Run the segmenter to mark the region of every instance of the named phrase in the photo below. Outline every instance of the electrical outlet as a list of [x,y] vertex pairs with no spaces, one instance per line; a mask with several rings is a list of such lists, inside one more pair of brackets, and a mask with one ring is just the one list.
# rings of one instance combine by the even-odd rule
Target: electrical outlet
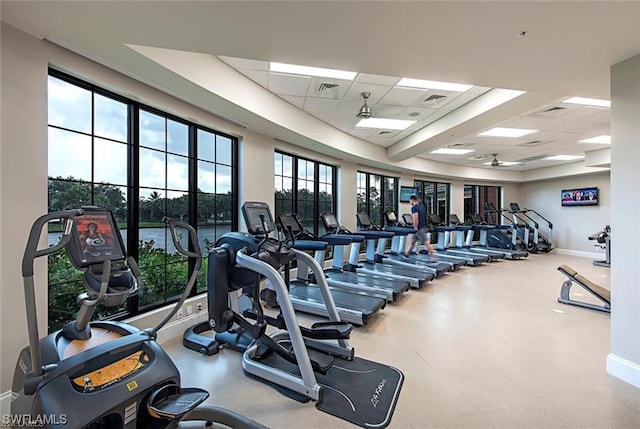
[[181,309],[179,309],[176,314],[176,319],[181,319],[183,316],[183,310]]
[[202,303],[198,302],[200,303],[197,303],[197,311],[198,313],[202,311],[203,310],[203,306]]
[[193,314],[193,307],[192,305],[188,305],[186,308],[186,315],[189,316]]

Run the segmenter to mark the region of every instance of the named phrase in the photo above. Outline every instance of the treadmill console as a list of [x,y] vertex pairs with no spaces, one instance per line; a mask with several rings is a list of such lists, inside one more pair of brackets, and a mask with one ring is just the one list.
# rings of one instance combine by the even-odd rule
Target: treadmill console
[[248,231],[252,235],[266,235],[275,230],[275,224],[268,205],[263,202],[245,202],[242,206],[242,211]]

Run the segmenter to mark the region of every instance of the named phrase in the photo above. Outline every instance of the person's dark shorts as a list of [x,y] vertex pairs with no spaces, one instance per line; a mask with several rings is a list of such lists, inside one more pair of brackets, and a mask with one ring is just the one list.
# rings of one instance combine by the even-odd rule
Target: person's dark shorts
[[415,234],[418,239],[422,244],[426,244],[428,242],[428,238],[427,235],[428,229],[426,228],[422,228],[418,230],[417,230]]

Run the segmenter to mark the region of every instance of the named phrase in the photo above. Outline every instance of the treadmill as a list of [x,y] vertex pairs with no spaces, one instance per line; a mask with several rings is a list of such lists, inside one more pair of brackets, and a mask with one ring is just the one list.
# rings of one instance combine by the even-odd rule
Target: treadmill
[[437,255],[443,255],[449,257],[455,257],[460,258],[466,261],[468,265],[476,266],[489,261],[489,257],[485,255],[475,254],[471,252],[454,249],[450,249],[447,245],[452,231],[456,231],[456,227],[443,225],[440,216],[437,214],[429,214],[429,220],[432,230],[438,232],[438,238],[436,248]]
[[[327,241],[334,249],[332,270],[327,270],[328,282],[330,286],[340,287],[349,290],[355,287],[365,291],[370,290],[375,293],[388,293],[387,301],[393,301],[409,290],[410,284],[408,280],[395,279],[387,273],[366,273],[360,270],[357,265],[347,264],[343,267],[345,245],[352,244],[349,260],[353,261],[358,259],[359,251],[361,244],[365,239],[363,235],[353,233],[339,224],[334,214],[326,212],[320,216],[326,231],[325,235],[321,236],[320,240]],[[316,252],[316,260],[324,259],[324,252]],[[345,238],[351,239],[351,243],[344,242]]]
[[[439,262],[443,262],[453,264],[453,270],[457,270],[462,266],[468,265],[468,260],[452,255],[447,255],[442,252],[438,252],[436,251],[434,255],[435,260]],[[409,213],[405,213],[403,216],[403,222],[408,226],[413,227],[413,216]],[[429,240],[431,237],[431,231],[429,231],[428,234]]]
[[[378,260],[376,250],[376,242],[392,238],[395,234],[390,231],[383,231],[380,227],[373,225],[368,214],[364,213],[357,213],[356,217],[359,228],[358,234],[364,235],[367,241],[365,259],[363,260],[354,259],[349,261],[350,264],[358,266],[360,270],[364,272],[386,274],[403,279],[409,279],[411,288],[421,288],[425,283],[434,279],[436,275],[428,270],[422,270],[418,269],[414,266],[409,267],[393,266],[389,264],[383,264],[383,260]],[[384,256],[384,245],[380,253]]]
[[378,241],[378,247],[376,257],[376,261],[395,266],[407,268],[414,270],[418,269],[432,273],[437,277],[447,272],[458,269],[463,264],[456,264],[449,262],[435,260],[430,256],[418,253],[410,255],[408,258],[403,256],[406,243],[407,236],[416,232],[415,228],[406,225],[398,221],[397,217],[393,211],[385,211],[384,215],[386,223],[384,230],[395,233],[392,238],[390,251],[386,253],[386,238],[383,238]]
[[[381,296],[373,296],[355,292],[347,292],[330,288],[330,292],[337,308],[340,320],[359,326],[367,325],[367,321],[386,306],[386,299]],[[285,280],[288,280],[289,296],[294,310],[329,318],[329,314],[320,289],[317,284],[305,279],[289,279],[289,268],[288,264],[284,269]],[[301,237],[302,239],[288,242],[297,250],[307,251],[311,250],[315,251],[324,250],[328,245],[325,241],[311,240]],[[267,287],[261,294],[261,298],[266,301],[268,306],[273,307],[277,306],[276,293],[272,288],[271,284],[267,283]]]
[[457,216],[456,214],[452,213],[449,216],[449,225],[456,228],[456,242],[455,246],[449,246],[446,248],[450,251],[462,251],[477,255],[478,254],[485,255],[489,258],[489,262],[497,261],[505,258],[505,253],[484,248],[477,248],[470,245],[466,245],[466,239],[470,238],[472,240],[474,232],[473,226],[464,225]]
[[[390,302],[409,289],[408,281],[401,282],[380,278],[370,278],[354,272],[344,271],[340,265],[343,259],[343,247],[355,242],[362,242],[365,237],[358,235],[335,234],[323,237],[319,237],[304,228],[296,214],[287,213],[279,215],[277,221],[280,229],[286,236],[294,238],[297,247],[301,246],[301,240],[308,242],[321,242],[326,244],[322,248],[306,249],[307,250],[314,250],[314,259],[323,267],[326,250],[328,246],[334,246],[333,267],[324,270],[325,276],[330,289],[370,297],[381,298]],[[310,267],[303,262],[298,262],[296,278],[295,282],[316,283],[315,279],[310,274]]]
[[[480,232],[479,246],[474,246],[474,249],[484,249],[501,252],[505,254],[505,258],[513,260],[522,258],[528,256],[528,252],[512,248],[513,244],[503,230],[511,229],[511,226],[503,225],[494,225],[488,224],[482,219],[481,215],[476,213],[471,216],[472,224],[472,228]],[[471,247],[473,237],[468,235],[465,243]]]

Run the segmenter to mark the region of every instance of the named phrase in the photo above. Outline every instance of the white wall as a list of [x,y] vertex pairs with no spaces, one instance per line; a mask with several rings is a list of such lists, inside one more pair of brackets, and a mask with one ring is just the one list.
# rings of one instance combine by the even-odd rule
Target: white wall
[[[2,166],[0,180],[2,206],[0,221],[2,258],[0,262],[0,297],[2,334],[1,343],[1,393],[9,390],[18,351],[28,343],[21,272],[21,258],[32,221],[47,211],[47,105],[46,101],[47,83],[47,62],[37,41],[3,24],[1,36],[1,63],[2,111],[1,128],[2,152],[0,158]],[[40,280],[36,285],[36,294],[39,307],[39,329],[46,333],[47,311],[46,265],[43,260],[37,262],[35,274]]]
[[[187,117],[204,125],[238,136],[241,129],[199,109],[47,42],[40,41],[2,22],[1,47],[1,78],[2,96],[0,199],[1,203],[0,220],[1,241],[0,280],[1,331],[0,346],[0,393],[10,390],[14,367],[18,353],[28,343],[21,271],[21,259],[28,234],[34,219],[47,212],[47,122],[47,80],[49,63],[113,91],[142,100],[147,104],[182,117]],[[47,332],[47,274],[45,260],[39,260],[36,265],[35,282],[38,301],[38,324],[41,337]],[[258,198],[266,192],[273,198],[273,156],[271,147],[267,163],[263,159],[255,165],[265,166],[265,174],[271,174],[265,188],[247,188],[247,196]],[[263,141],[247,132],[247,138],[255,148],[253,152],[257,157]],[[257,179],[258,184],[266,183],[264,179]]]
[[[594,253],[604,253],[601,249],[594,247],[594,241],[589,241],[588,236],[595,233],[611,223],[610,213],[611,202],[610,181],[609,172],[570,177],[545,181],[529,182],[521,185],[521,194],[503,202],[506,208],[510,202],[518,202],[521,208],[530,208],[537,211],[553,223],[553,246],[557,249],[568,249],[574,251]],[[560,197],[562,189],[582,188],[587,187],[599,187],[599,202],[598,206],[562,207]],[[612,235],[612,240],[625,232],[613,230]],[[543,232],[547,228],[542,228]]]
[[[2,23],[2,135],[0,181],[0,268],[0,302],[2,310],[1,365],[0,393],[9,390],[17,352],[27,343],[23,296],[21,286],[20,259],[27,234],[33,220],[47,210],[47,68],[50,64],[118,93],[138,99],[147,104],[218,130],[240,137],[240,200],[258,200],[273,203],[274,188],[273,171],[273,150],[278,149],[339,166],[339,217],[346,228],[355,229],[356,199],[356,171],[360,170],[400,177],[403,185],[412,185],[414,178],[452,183],[452,211],[463,212],[463,184],[502,185],[494,182],[443,179],[427,175],[415,175],[368,167],[336,159],[278,141],[238,127],[191,105],[51,44],[31,37]],[[503,185],[503,202],[519,200],[535,208],[541,204],[540,195],[554,194],[554,201],[558,198],[555,186],[564,187],[564,182],[549,181],[523,185],[512,183]],[[40,300],[39,315],[41,334],[46,332],[46,266],[38,264],[36,284]],[[575,233],[581,240],[570,241],[568,245],[582,241],[587,233],[593,232],[605,222],[594,222],[594,228],[589,227],[587,232]],[[606,177],[602,174],[601,181],[594,184],[604,190]],[[406,211],[408,207],[403,204],[400,211]]]
[[640,249],[637,232],[640,215],[640,200],[638,196],[638,185],[640,181],[640,171],[638,164],[640,157],[640,54],[613,66],[611,70],[612,81],[611,92],[612,97],[611,122],[612,147],[611,158],[611,189],[612,211],[611,222],[615,240],[612,248],[611,289],[612,294],[611,333],[611,352],[607,360],[607,372],[640,388]]

